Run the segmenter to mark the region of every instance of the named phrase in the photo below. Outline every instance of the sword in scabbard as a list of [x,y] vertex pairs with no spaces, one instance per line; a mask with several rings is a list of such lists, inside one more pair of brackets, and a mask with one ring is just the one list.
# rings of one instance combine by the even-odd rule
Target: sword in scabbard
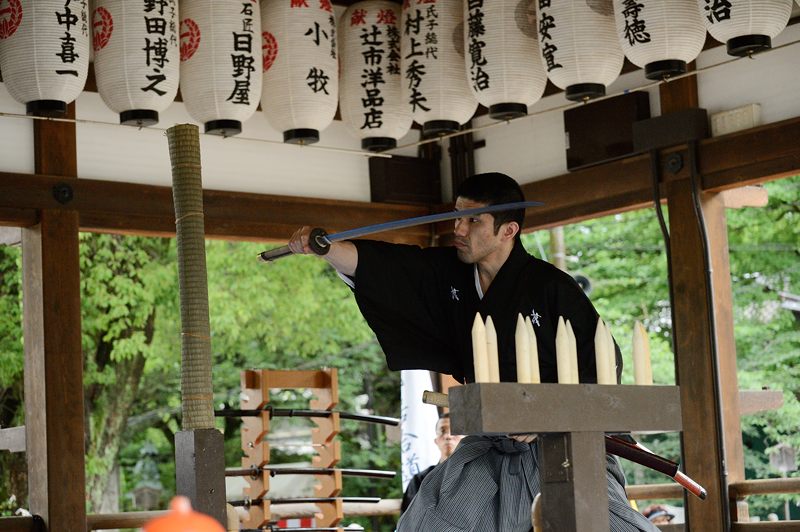
[[[383,232],[402,229],[411,227],[483,214],[523,209],[544,205],[540,201],[521,201],[455,211],[451,211],[376,224],[348,230],[333,234],[329,234],[320,228],[313,229],[309,236],[309,245],[313,252],[319,255],[326,255],[331,245],[335,242],[354,239]],[[265,262],[270,262],[289,255],[294,254],[288,246],[283,246],[260,253],[258,258]]]
[[258,477],[260,471],[268,471],[270,476],[294,474],[301,475],[313,475],[332,474],[338,471],[344,476],[379,478],[396,478],[396,472],[392,471],[371,470],[361,469],[348,469],[313,467],[282,467],[264,466],[262,467],[256,467],[226,470],[225,476],[232,477],[237,477],[250,476],[254,478]]
[[318,418],[331,417],[334,413],[338,414],[340,419],[347,419],[377,424],[382,424],[392,426],[399,426],[400,419],[389,417],[336,411],[320,410],[298,409],[283,409],[267,406],[262,409],[228,409],[216,410],[214,413],[216,417],[258,417],[265,411],[269,411],[269,417],[303,417]]
[[259,498],[228,501],[228,504],[237,507],[243,507],[248,508],[252,506],[261,506],[265,500],[272,504],[285,504],[308,503],[328,503],[340,500],[344,503],[378,503],[382,500],[378,497],[299,497],[297,498],[287,498],[273,499]]
[[271,525],[267,524],[266,528],[252,529],[247,528],[245,529],[241,529],[240,532],[327,532],[358,531],[363,532],[363,528],[359,526],[355,527],[299,527],[280,527],[276,525]]
[[702,500],[707,498],[707,490],[680,470],[678,464],[654,453],[637,442],[630,435],[605,435],[606,451],[664,474],[672,478],[688,491]]
[[[701,485],[679,470],[678,464],[654,453],[639,443],[631,436],[627,434],[618,434],[612,435],[606,434],[605,439],[605,447],[607,453],[616,455],[664,474],[672,478],[685,489],[702,500],[706,499],[707,491]],[[449,407],[449,399],[447,394],[429,391],[424,391],[422,401],[427,404],[431,404],[440,407]]]

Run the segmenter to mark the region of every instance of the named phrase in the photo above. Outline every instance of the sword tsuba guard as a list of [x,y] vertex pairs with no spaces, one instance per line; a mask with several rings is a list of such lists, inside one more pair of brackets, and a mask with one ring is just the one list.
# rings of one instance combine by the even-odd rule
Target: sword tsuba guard
[[314,253],[318,255],[326,255],[330,249],[330,244],[327,240],[327,232],[321,228],[314,228],[310,233],[308,242],[309,246]]

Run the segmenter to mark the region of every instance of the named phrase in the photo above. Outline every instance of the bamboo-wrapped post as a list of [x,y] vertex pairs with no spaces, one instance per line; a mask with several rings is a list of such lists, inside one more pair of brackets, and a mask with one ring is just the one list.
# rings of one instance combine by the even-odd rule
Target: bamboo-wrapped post
[[190,498],[194,508],[215,518],[222,524],[226,524],[223,436],[214,426],[212,379],[212,356],[211,352],[204,228],[202,179],[198,127],[190,124],[180,124],[167,129],[167,134],[172,169],[177,245],[181,324],[181,381],[182,429],[175,438],[177,492]]

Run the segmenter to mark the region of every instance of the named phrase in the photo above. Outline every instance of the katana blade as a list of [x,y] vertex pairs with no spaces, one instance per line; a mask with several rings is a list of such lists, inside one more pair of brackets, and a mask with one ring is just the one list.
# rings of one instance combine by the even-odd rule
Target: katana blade
[[329,417],[334,413],[338,413],[340,418],[379,424],[394,426],[399,426],[400,419],[390,417],[344,412],[321,410],[295,409],[279,409],[268,406],[262,409],[230,409],[216,410],[214,413],[216,417],[259,417],[264,410],[270,412],[270,418],[275,417]]
[[[521,201],[475,208],[434,214],[381,223],[348,230],[333,234],[327,234],[321,229],[313,229],[310,239],[315,240],[309,244],[316,254],[324,255],[331,244],[338,241],[349,240],[383,232],[456,219],[458,218],[490,213],[521,209],[544,205],[540,201]],[[260,253],[259,256],[262,261],[268,262],[293,254],[287,245],[278,248]]]
[[225,475],[233,477],[250,476],[257,477],[260,471],[268,471],[271,476],[291,474],[304,475],[331,474],[338,471],[344,476],[368,477],[373,478],[395,478],[397,473],[393,471],[370,470],[364,469],[348,469],[313,467],[295,467],[291,468],[264,466],[260,468],[257,467],[226,470]]

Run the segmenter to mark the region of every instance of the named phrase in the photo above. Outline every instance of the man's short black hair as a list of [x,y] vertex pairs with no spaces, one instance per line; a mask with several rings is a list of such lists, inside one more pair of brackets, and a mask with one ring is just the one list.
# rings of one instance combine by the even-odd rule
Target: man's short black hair
[[[468,178],[459,186],[456,196],[489,205],[494,205],[506,203],[526,201],[520,185],[512,178],[505,174],[497,172],[488,172],[474,175]],[[512,221],[517,222],[521,230],[524,222],[525,212],[524,208],[515,210],[493,213],[495,234],[499,231],[500,225]]]

